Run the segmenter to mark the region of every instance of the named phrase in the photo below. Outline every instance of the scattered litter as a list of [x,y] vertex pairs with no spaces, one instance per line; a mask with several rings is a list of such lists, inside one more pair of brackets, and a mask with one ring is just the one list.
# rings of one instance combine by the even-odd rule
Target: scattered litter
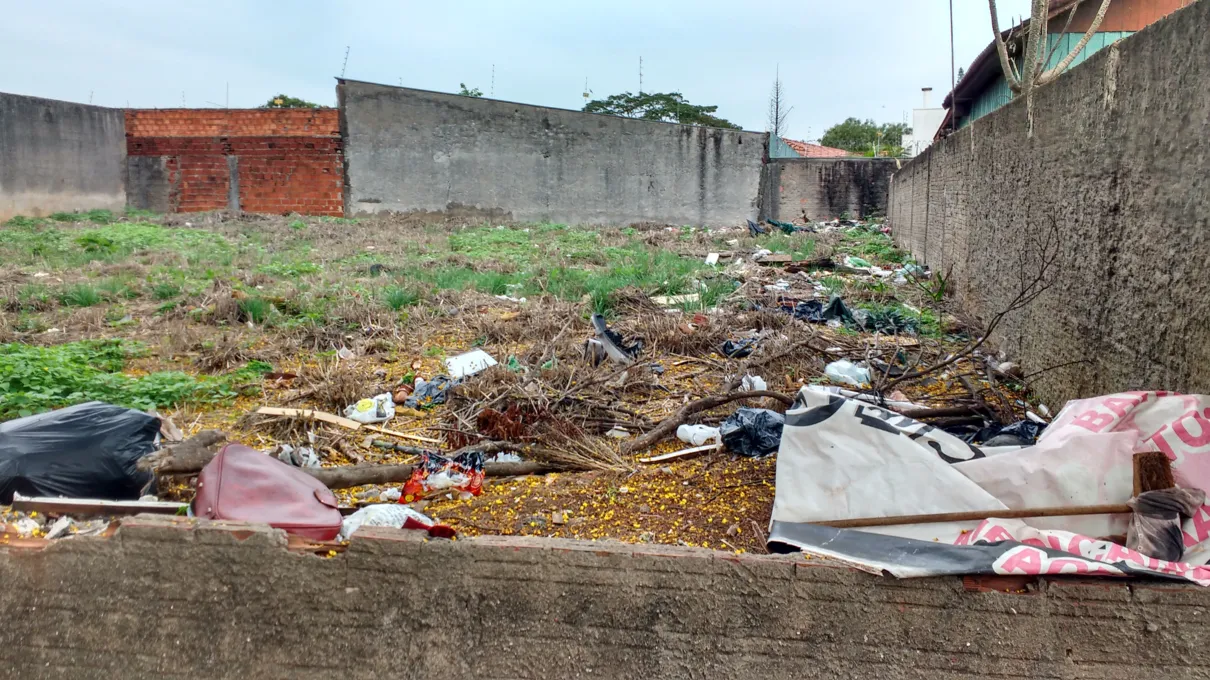
[[1127,535],[1127,547],[1149,557],[1174,562],[1181,560],[1186,552],[1181,527],[1183,518],[1193,517],[1206,502],[1206,492],[1200,489],[1169,488],[1161,490],[1146,491],[1127,502],[1133,510]]
[[1023,420],[1007,426],[993,425],[981,429],[973,435],[964,439],[970,443],[979,444],[991,447],[1000,446],[1028,446],[1034,444],[1046,425],[1029,420]]
[[404,405],[409,408],[421,409],[445,403],[448,397],[449,390],[458,383],[443,375],[439,375],[430,380],[416,379],[412,395],[405,400]]
[[714,265],[718,263],[720,256],[720,254],[716,252],[712,252],[707,255],[705,260],[705,264],[710,265]]
[[392,400],[395,404],[400,405],[404,404],[407,399],[413,393],[413,389],[412,385],[404,384],[395,388],[392,394]]
[[745,375],[741,382],[741,388],[745,391],[766,391],[768,386],[765,380],[759,376]]
[[339,535],[341,540],[349,540],[362,527],[390,527],[409,530],[424,530],[432,537],[451,538],[456,535],[456,530],[449,526],[437,523],[429,517],[405,505],[395,504],[379,504],[364,507],[343,519]]
[[772,251],[762,248],[759,249],[753,254],[751,259],[756,262],[760,262],[764,258],[770,255],[772,255]]
[[845,257],[844,262],[846,266],[854,268],[868,269],[872,267],[872,264],[868,261],[859,257],[850,255]]
[[357,421],[321,411],[309,409],[302,409],[275,407],[261,407],[256,410],[256,414],[319,420],[354,430],[360,429],[363,424]]
[[763,235],[768,233],[768,231],[764,229],[752,220],[748,218],[747,223],[750,237],[755,237],[759,235]]
[[390,488],[382,491],[379,495],[379,500],[385,503],[392,502],[398,502],[402,495],[402,491],[397,488]]
[[659,375],[663,375],[666,371],[665,367],[661,364],[657,363],[653,363],[650,365],[650,369],[653,374]]
[[774,284],[765,285],[763,290],[774,292],[785,292],[790,290],[792,284],[788,280],[780,279]]
[[632,363],[642,347],[642,342],[637,342],[632,345],[625,344],[621,335],[608,328],[607,324],[603,316],[599,314],[593,314],[592,322],[597,335],[597,340],[603,348],[607,356],[616,363]]
[[321,463],[320,458],[312,448],[308,447],[295,447],[289,444],[282,444],[278,446],[277,458],[283,462],[295,467],[306,468],[321,468]]
[[788,254],[784,253],[768,253],[756,260],[760,264],[764,265],[785,264],[792,262],[792,257]]
[[749,356],[753,352],[756,347],[756,340],[753,338],[747,338],[736,341],[728,340],[724,342],[721,351],[723,355],[729,358],[743,358]]
[[605,433],[608,437],[619,439],[627,439],[632,435],[629,431],[619,426],[615,426]]
[[9,504],[16,492],[28,496],[57,496],[117,500],[137,499],[152,480],[151,474],[138,469],[136,461],[156,449],[161,427],[160,419],[142,412],[99,402],[90,402],[0,423],[0,504]]
[[494,455],[493,457],[485,459],[485,463],[519,463],[523,462],[521,456],[516,453],[510,452],[502,452]]
[[825,369],[825,375],[834,382],[860,388],[870,385],[871,379],[868,368],[851,362],[845,359],[841,359],[827,365]]
[[411,478],[405,483],[401,502],[410,503],[435,492],[453,491],[461,500],[480,495],[484,476],[483,453],[473,451],[451,458],[428,452],[421,455],[421,459],[414,469]]
[[783,222],[767,218],[765,221],[769,224],[778,228],[785,234],[789,235],[794,233],[800,229],[791,223]]
[[388,421],[395,416],[395,402],[391,393],[383,393],[371,398],[362,399],[346,408],[344,415],[351,420],[364,424],[379,423]]
[[655,296],[650,298],[652,302],[661,307],[667,307],[676,306],[689,303],[695,303],[700,301],[700,294],[696,293],[690,293],[688,294],[669,296]]
[[700,446],[710,442],[718,443],[721,442],[721,435],[720,428],[697,424],[692,425],[688,424],[683,424],[677,427],[676,435],[679,440],[685,443],[695,446]]
[[527,302],[527,297],[516,297],[508,295],[496,295],[495,298],[502,300],[516,303],[523,304]]
[[763,457],[778,451],[785,419],[782,414],[766,409],[740,408],[723,422],[720,428],[722,442],[728,450],[749,457]]
[[341,516],[335,495],[320,481],[299,469],[238,443],[227,443],[198,475],[196,496],[191,506],[193,517],[263,523],[313,540],[326,541],[335,539],[341,528]]
[[443,364],[452,378],[459,379],[476,374],[498,363],[491,355],[481,349],[476,349],[445,359]]

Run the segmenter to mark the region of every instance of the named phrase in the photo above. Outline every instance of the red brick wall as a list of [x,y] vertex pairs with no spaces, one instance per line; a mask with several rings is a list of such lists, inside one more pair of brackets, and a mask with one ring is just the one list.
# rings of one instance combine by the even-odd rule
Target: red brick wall
[[169,109],[165,110],[126,110],[127,155],[163,157],[168,185],[168,209],[178,213],[228,208],[233,167],[235,171],[240,209],[248,212],[342,216],[343,154],[336,109],[226,110]]

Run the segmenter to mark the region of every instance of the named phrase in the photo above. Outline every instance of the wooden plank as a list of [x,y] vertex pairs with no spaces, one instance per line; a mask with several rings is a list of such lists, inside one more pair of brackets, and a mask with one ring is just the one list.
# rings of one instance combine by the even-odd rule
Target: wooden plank
[[13,496],[12,509],[28,512],[35,511],[50,514],[58,514],[78,516],[111,516],[130,515],[146,513],[151,514],[184,515],[188,504],[182,503],[154,501],[120,501],[47,497],[26,497],[18,493]]
[[363,424],[353,420],[332,414],[316,410],[275,407],[261,407],[255,412],[258,414],[290,417],[309,418],[333,424],[353,430],[359,430]]
[[1137,453],[1133,455],[1133,495],[1136,497],[1145,492],[1174,488],[1176,484],[1171,467],[1171,462],[1165,453],[1157,451]]

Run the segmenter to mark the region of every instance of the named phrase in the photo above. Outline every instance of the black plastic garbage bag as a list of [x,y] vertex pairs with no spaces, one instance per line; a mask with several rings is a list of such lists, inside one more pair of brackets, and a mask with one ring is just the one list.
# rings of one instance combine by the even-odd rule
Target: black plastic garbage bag
[[848,324],[854,323],[854,318],[852,313],[840,297],[833,297],[827,306],[823,309],[822,318],[826,321],[836,319]]
[[747,224],[751,238],[760,235],[766,234],[769,232],[758,225],[752,220],[748,218]]
[[796,319],[816,323],[823,323],[825,320],[823,315],[824,309],[823,303],[817,300],[807,300],[798,302],[793,309],[793,315]]
[[756,347],[756,340],[752,338],[746,338],[738,341],[726,340],[722,346],[721,351],[724,356],[730,358],[743,358],[749,356],[753,352]]
[[137,461],[157,448],[160,420],[143,412],[100,402],[89,402],[67,408],[0,423],[0,504],[11,504],[14,493],[30,496],[43,496],[113,500],[137,500],[153,476],[136,468]]
[[960,434],[956,432],[950,432],[961,437],[968,443],[990,446],[1028,446],[1034,444],[1046,425],[1030,420],[1024,420],[1005,426],[995,424],[980,429],[973,434]]
[[723,422],[720,427],[722,442],[728,450],[744,456],[758,458],[772,454],[778,450],[785,420],[784,415],[768,409],[740,408]]

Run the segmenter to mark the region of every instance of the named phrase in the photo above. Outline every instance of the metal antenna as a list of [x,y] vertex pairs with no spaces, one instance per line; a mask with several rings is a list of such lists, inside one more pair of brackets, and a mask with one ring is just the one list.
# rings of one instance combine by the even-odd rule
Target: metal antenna
[[185,91],[182,91],[182,108],[185,108],[186,106]]
[[346,53],[344,59],[343,66],[342,64],[341,78],[344,79],[347,68],[347,64],[351,46],[346,46]]
[[490,88],[489,97],[494,98],[494,88],[495,70],[495,66],[493,63],[492,67],[491,78],[491,84]]
[[225,103],[224,108],[229,109],[229,82],[227,82],[226,85],[225,99]]
[[93,99],[94,91],[91,91],[90,89],[89,102],[90,106],[93,102]]
[[639,94],[641,95],[643,91],[643,83],[642,60],[642,55],[639,58]]
[[951,63],[951,135],[956,129],[956,114],[957,108],[956,91],[956,80],[954,38],[953,0],[950,0],[949,4]]

